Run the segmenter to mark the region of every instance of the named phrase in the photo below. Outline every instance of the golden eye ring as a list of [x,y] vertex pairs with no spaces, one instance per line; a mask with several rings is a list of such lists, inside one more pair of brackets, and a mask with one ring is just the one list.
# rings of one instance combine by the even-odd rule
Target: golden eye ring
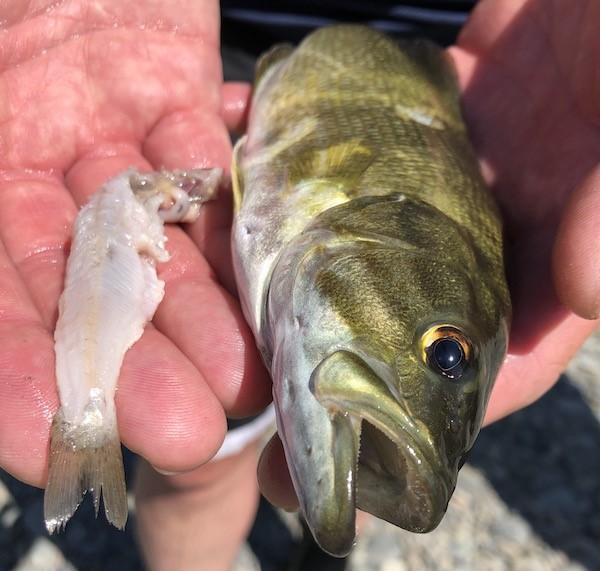
[[459,329],[451,325],[443,324],[434,326],[427,330],[421,339],[422,360],[435,372],[450,379],[456,380],[461,377],[472,356],[472,347],[465,334]]

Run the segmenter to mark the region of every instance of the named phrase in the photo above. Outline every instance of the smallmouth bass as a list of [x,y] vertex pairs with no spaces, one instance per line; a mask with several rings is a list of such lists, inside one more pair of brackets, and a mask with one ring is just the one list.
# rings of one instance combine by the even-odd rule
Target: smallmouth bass
[[357,507],[406,529],[420,533],[433,529],[442,518],[456,484],[457,474],[480,429],[490,392],[506,351],[511,305],[504,274],[501,219],[483,180],[460,112],[459,95],[451,63],[442,50],[423,40],[399,45],[377,32],[361,26],[338,26],[315,31],[296,48],[278,45],[259,61],[246,136],[235,145],[232,175],[236,208],[232,238],[233,258],[242,306],[272,378],[278,429],[301,509],[317,541],[328,552],[341,556],[349,552],[355,537],[355,511]]

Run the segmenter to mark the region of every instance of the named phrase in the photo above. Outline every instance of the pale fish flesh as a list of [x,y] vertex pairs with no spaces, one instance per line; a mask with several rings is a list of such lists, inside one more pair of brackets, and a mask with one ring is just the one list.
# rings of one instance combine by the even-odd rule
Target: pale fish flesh
[[199,169],[195,170],[141,174],[131,169],[108,181],[81,210],[76,218],[71,249],[67,264],[64,289],[59,302],[59,314],[55,334],[56,374],[60,405],[52,423],[49,474],[44,501],[44,516],[48,532],[60,531],[76,510],[86,491],[91,491],[97,513],[101,494],[107,519],[118,528],[124,528],[127,516],[127,502],[123,467],[114,400],[120,370],[125,353],[139,339],[164,295],[164,284],[157,276],[155,263],[169,261],[163,222],[192,222],[198,217],[200,204],[214,195],[222,175],[221,169]]

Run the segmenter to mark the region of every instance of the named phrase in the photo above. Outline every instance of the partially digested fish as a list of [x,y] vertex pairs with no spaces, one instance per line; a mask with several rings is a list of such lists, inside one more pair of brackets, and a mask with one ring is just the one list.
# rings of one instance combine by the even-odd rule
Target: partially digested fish
[[163,222],[191,222],[198,217],[200,204],[215,193],[222,174],[221,169],[199,169],[195,170],[140,174],[130,169],[106,183],[81,210],[76,219],[71,249],[67,264],[64,290],[59,302],[59,316],[55,331],[56,372],[60,406],[52,423],[49,475],[44,501],[45,522],[49,532],[60,531],[76,510],[87,490],[92,492],[97,513],[101,494],[106,517],[115,527],[124,528],[127,516],[127,502],[121,450],[117,428],[114,398],[119,373],[125,353],[140,337],[163,297],[165,284],[157,277],[155,263],[169,260]]
[[315,537],[323,548],[334,555],[347,554],[354,540],[356,507],[411,531],[424,532],[433,529],[443,517],[460,468],[479,431],[490,392],[506,351],[510,305],[504,272],[501,220],[485,186],[461,116],[458,91],[451,63],[442,50],[424,41],[399,45],[371,29],[354,26],[341,26],[316,30],[295,49],[279,45],[259,61],[247,135],[235,148],[233,180],[236,202],[233,242],[234,265],[244,311],[272,377],[278,429],[300,506]]

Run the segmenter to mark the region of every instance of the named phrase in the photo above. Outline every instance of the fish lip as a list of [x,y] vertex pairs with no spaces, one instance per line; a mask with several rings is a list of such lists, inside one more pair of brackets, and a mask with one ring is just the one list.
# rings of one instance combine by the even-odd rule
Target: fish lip
[[[437,526],[445,511],[456,478],[443,460],[443,451],[437,452],[414,421],[399,398],[393,394],[388,385],[362,357],[351,351],[339,350],[323,360],[311,378],[311,389],[321,404],[329,410],[350,415],[357,419],[361,435],[360,450],[355,459],[355,470],[357,486],[356,506],[379,517],[411,531],[422,532],[430,530]],[[379,489],[381,485],[389,487],[389,500],[383,501],[370,488]],[[369,428],[364,429],[365,422],[378,431],[379,437]],[[413,515],[410,505],[418,512]],[[371,443],[373,450],[364,446]]]
[[[358,453],[358,445],[360,424],[355,424],[350,414],[330,414],[329,421],[338,441],[345,440],[341,448],[346,452],[342,455],[351,462],[338,462],[339,458],[332,449],[332,455],[335,460],[334,478],[339,487],[339,493],[329,507],[327,499],[332,499],[320,495],[312,503],[307,501],[309,496],[298,483],[302,481],[297,470],[297,457],[289,447],[285,429],[279,420],[279,412],[276,406],[278,413],[278,431],[280,435],[291,478],[307,525],[321,549],[335,557],[344,557],[349,554],[354,544],[355,536],[355,512],[356,508],[355,481]],[[356,447],[351,451],[353,439]],[[315,490],[320,484],[317,480]],[[342,464],[347,468],[344,472]],[[334,507],[332,511],[327,508]]]
[[[356,506],[362,509],[409,531],[420,533],[429,532],[437,526],[445,513],[453,487],[453,479],[449,471],[435,455],[426,440],[411,430],[411,425],[398,427],[394,426],[394,439],[389,436],[389,427],[384,423],[375,421],[360,414],[361,420],[376,429],[388,440],[393,444],[406,463],[406,471],[403,476],[412,476],[417,482],[426,484],[428,493],[426,498],[429,509],[412,513],[409,518],[401,521],[384,513],[379,513],[364,501],[364,492],[361,485],[361,471],[368,469],[368,465],[361,462],[364,445],[368,444],[368,439],[365,439],[365,429],[363,425],[361,440],[361,452],[357,459],[357,495]],[[406,483],[406,494],[411,495],[417,494],[409,490]]]

